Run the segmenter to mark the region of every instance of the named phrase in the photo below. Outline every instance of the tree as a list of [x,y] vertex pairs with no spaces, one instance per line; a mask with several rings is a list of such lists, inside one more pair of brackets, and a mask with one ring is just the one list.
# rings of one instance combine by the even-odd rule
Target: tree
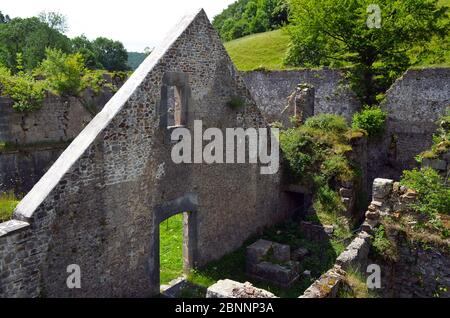
[[82,76],[85,72],[85,68],[83,58],[80,53],[70,54],[66,54],[59,50],[55,49],[46,49],[46,59],[42,61],[41,65],[35,72],[40,75],[42,75],[46,78],[49,88],[53,91],[59,94],[70,95],[76,96],[82,88]]
[[402,74],[411,63],[407,53],[415,46],[429,42],[434,35],[442,37],[448,36],[449,25],[447,17],[447,7],[439,7],[438,0],[378,0],[375,7],[372,0],[290,0],[290,7],[291,24],[289,28],[292,44],[285,59],[287,64],[306,67],[327,65],[334,66],[350,66],[349,77],[355,91],[364,104],[372,105],[376,103],[376,96],[386,90],[398,76]]
[[102,37],[98,37],[100,38],[95,39],[92,44],[95,55],[98,56],[98,60],[103,67],[107,70],[112,71],[125,71],[129,69],[127,64],[128,54],[122,43],[119,41],[115,41]]
[[58,31],[51,28],[45,23],[41,22],[37,17],[23,19],[19,18],[15,18],[6,23],[0,25],[0,62],[12,70],[13,74],[17,72],[17,62],[16,58],[19,53],[22,54],[23,64],[24,70],[33,70],[45,57],[45,52],[46,48],[56,48],[66,52],[70,52],[70,39]]
[[82,55],[85,62],[86,67],[93,70],[96,69],[100,69],[103,67],[99,59],[98,52],[95,51],[93,43],[83,34],[83,35],[73,38],[71,42],[73,52],[78,52]]
[[50,12],[42,11],[38,16],[39,20],[44,23],[45,23],[51,28],[62,33],[66,33],[68,29],[67,22],[67,20],[65,16],[59,13],[55,12]]

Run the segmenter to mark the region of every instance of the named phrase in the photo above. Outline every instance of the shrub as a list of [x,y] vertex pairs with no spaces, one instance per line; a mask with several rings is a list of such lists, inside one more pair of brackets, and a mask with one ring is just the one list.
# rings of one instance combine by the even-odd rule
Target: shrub
[[437,123],[439,127],[437,131],[433,136],[433,144],[430,150],[423,152],[416,157],[417,161],[421,162],[425,158],[432,159],[436,158],[450,150],[450,108],[449,108],[446,115],[442,116]]
[[305,126],[310,128],[323,130],[341,134],[348,130],[348,126],[345,120],[342,116],[331,114],[321,114],[308,118],[305,123]]
[[314,116],[308,119],[303,126],[282,131],[280,135],[280,143],[283,153],[289,164],[290,169],[294,177],[298,181],[310,182],[317,184],[313,177],[318,175],[322,176],[320,184],[325,184],[334,178],[343,181],[349,181],[353,176],[353,170],[348,160],[344,155],[344,153],[351,150],[346,134],[349,129],[343,117],[335,115],[323,114],[325,115]]
[[365,107],[362,111],[354,114],[352,121],[352,129],[361,129],[367,132],[370,137],[380,136],[384,131],[385,125],[385,121],[388,113],[382,111],[380,107]]
[[446,214],[450,214],[450,188],[439,174],[431,168],[427,167],[428,168],[416,169],[408,171],[404,171],[400,183],[407,187],[415,190],[418,194],[418,202],[412,204],[411,207],[416,211],[432,217],[439,213]]
[[42,104],[45,94],[45,82],[35,80],[31,75],[22,71],[13,76],[7,68],[0,66],[0,90],[2,94],[10,96],[14,100],[13,108],[17,111],[30,111],[39,108]]
[[84,89],[88,88],[92,89],[95,93],[99,93],[101,91],[102,87],[108,86],[108,84],[113,91],[113,89],[112,84],[108,83],[104,76],[105,72],[106,71],[98,70],[88,70],[86,69],[81,79],[81,85],[80,90],[84,90]]
[[398,256],[397,254],[396,245],[393,243],[391,241],[386,234],[385,226],[381,225],[374,230],[374,239],[372,245],[372,251],[375,255],[380,257],[385,260],[390,261],[396,261]]
[[40,67],[36,70],[36,74],[44,76],[47,81],[48,88],[58,94],[77,96],[82,88],[82,77],[85,71],[84,61],[82,55],[78,53],[68,55],[57,49],[46,49],[46,59],[41,63]]

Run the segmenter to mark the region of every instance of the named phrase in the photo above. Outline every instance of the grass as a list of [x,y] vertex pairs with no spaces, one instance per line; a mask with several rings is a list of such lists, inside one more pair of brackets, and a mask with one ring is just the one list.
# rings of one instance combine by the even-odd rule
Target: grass
[[[282,30],[276,30],[267,32],[255,34],[227,42],[224,45],[234,63],[239,70],[244,71],[248,71],[257,69],[278,70],[292,69],[292,67],[288,67],[283,64],[283,60],[287,51],[290,41],[289,35]],[[450,67],[450,36],[445,39],[432,38],[428,50],[436,56],[424,58],[421,62],[417,62],[417,55],[425,49],[421,46],[418,46],[409,53],[413,64],[411,68],[434,67]],[[440,5],[450,6],[450,0],[439,0]]]
[[[333,242],[312,242],[303,237],[299,229],[298,223],[291,221],[267,229],[261,236],[251,238],[244,243],[242,247],[235,251],[226,255],[219,260],[213,262],[202,268],[193,270],[187,277],[190,282],[203,287],[208,287],[219,280],[228,278],[242,283],[247,281],[251,282],[254,286],[267,290],[282,298],[297,298],[311,285],[313,281],[332,266],[337,256],[343,248],[343,244],[333,244]],[[311,252],[300,264],[300,272],[307,270],[311,270],[312,278],[307,278],[303,277],[289,289],[283,289],[268,283],[255,281],[246,275],[245,270],[245,250],[247,246],[261,238],[290,245],[292,250],[302,246]]]
[[9,192],[7,193],[0,193],[0,223],[3,222],[10,220],[12,217],[13,212],[19,202],[19,199],[15,196],[13,192]]
[[349,268],[347,271],[347,274],[345,278],[345,287],[340,289],[338,294],[338,298],[376,298],[378,295],[367,287],[366,278],[363,273],[358,270]]
[[282,30],[276,30],[267,32],[251,35],[225,43],[225,47],[234,63],[239,70],[247,71],[262,68],[270,70],[282,70],[287,68],[282,63],[290,41],[289,35],[285,34]]
[[160,284],[166,284],[183,274],[183,265],[182,246],[183,234],[182,236],[183,228],[183,214],[178,214],[168,219],[160,224]]

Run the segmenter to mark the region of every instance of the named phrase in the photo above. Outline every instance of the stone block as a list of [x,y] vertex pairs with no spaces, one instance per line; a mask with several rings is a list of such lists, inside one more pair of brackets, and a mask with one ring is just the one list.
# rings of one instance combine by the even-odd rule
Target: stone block
[[436,170],[445,171],[447,167],[447,162],[443,160],[437,159],[433,159],[435,160],[431,160],[430,165],[430,167]]
[[272,283],[283,288],[288,288],[299,279],[299,264],[296,262],[289,262],[285,264],[275,264],[265,261],[264,261],[256,265],[256,271],[252,275],[254,278]]
[[290,246],[288,245],[284,245],[275,243],[273,246],[274,258],[279,262],[286,262],[290,261]]
[[248,282],[245,282],[244,284],[228,279],[220,280],[216,283],[209,287],[207,290],[206,298],[277,298],[274,294],[262,289],[257,288]]
[[389,179],[378,178],[374,180],[373,185],[373,199],[379,199],[382,201],[390,194],[393,188],[393,185],[394,181],[390,179]]

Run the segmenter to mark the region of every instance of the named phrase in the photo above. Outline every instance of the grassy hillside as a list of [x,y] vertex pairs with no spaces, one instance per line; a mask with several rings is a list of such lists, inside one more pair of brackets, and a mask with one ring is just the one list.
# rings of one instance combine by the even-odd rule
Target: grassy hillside
[[248,36],[225,43],[225,47],[233,61],[239,70],[251,70],[263,67],[267,69],[274,70],[287,69],[283,64],[283,59],[290,40],[288,35],[279,30],[256,34]]
[[[236,66],[240,70],[246,71],[261,68],[272,70],[280,70],[289,69],[283,65],[284,57],[289,45],[290,40],[288,35],[281,30],[276,30],[263,33],[255,34],[224,43],[225,47]],[[428,50],[434,53],[433,56],[424,58],[420,63],[417,63],[417,55],[425,50],[420,46],[411,51],[411,60],[415,65],[412,67],[441,66],[450,66],[450,37],[447,37],[444,41],[436,38],[432,40]],[[450,0],[439,0],[441,5],[450,6]]]

